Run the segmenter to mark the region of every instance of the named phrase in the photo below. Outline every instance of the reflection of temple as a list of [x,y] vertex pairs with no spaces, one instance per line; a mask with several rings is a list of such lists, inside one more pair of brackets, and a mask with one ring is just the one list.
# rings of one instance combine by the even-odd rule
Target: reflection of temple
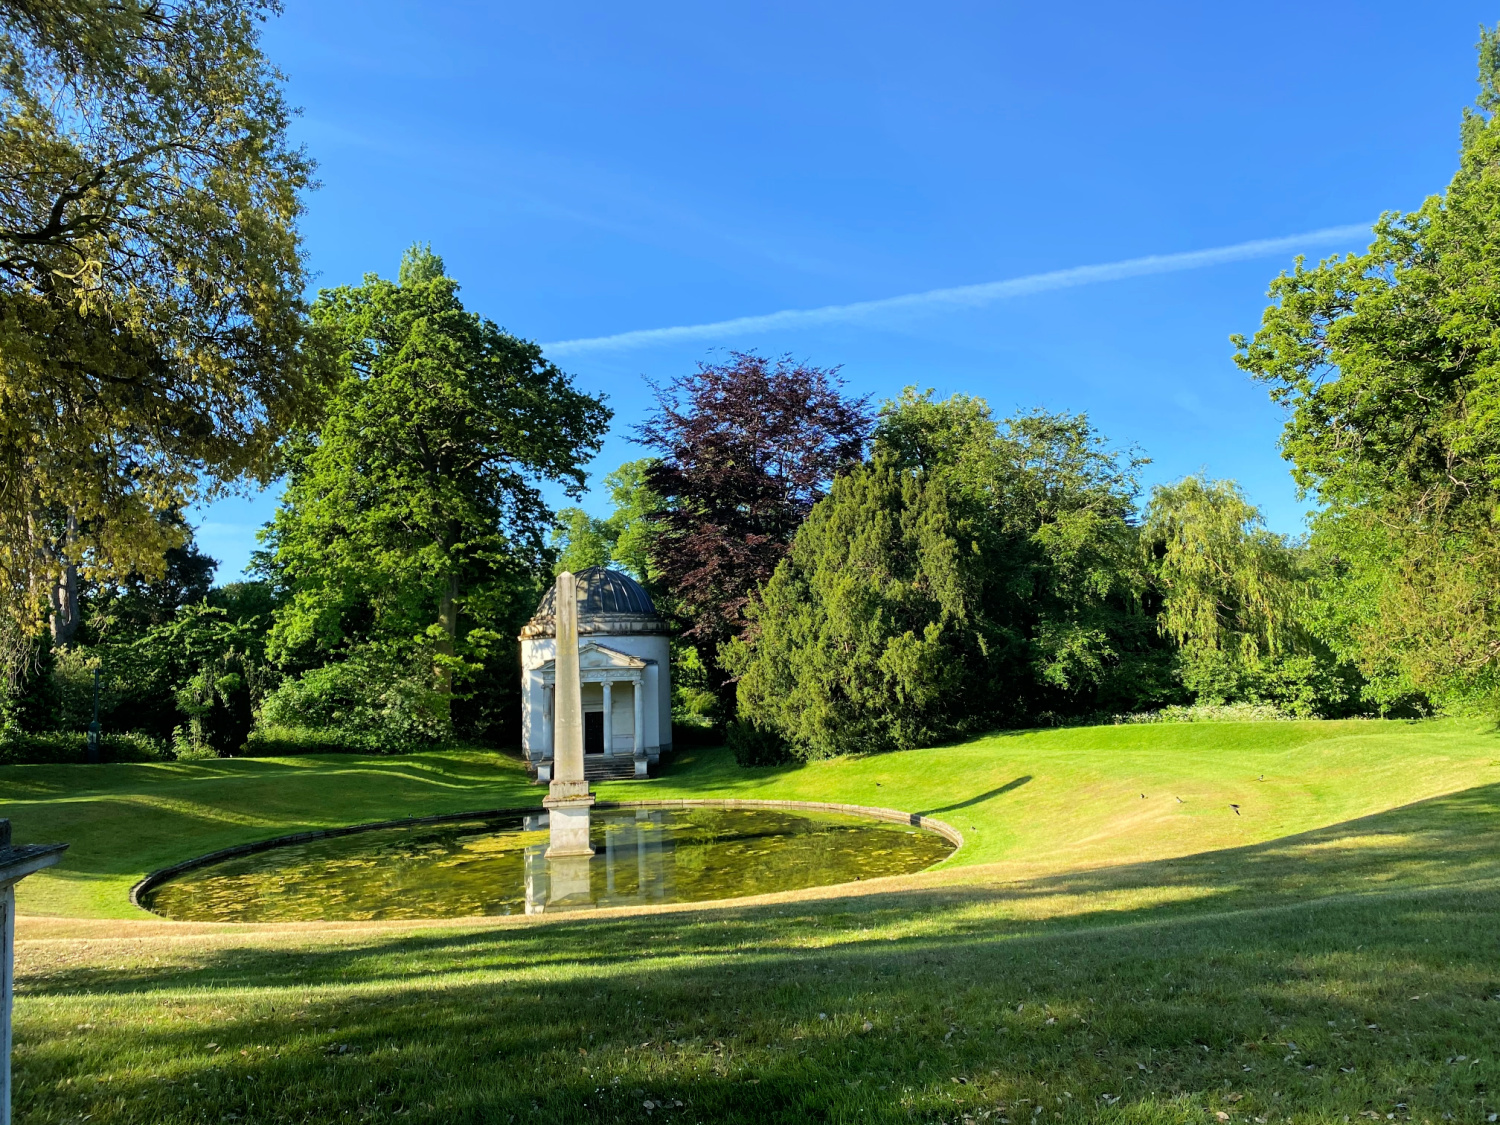
[[[544,844],[528,848],[525,855],[526,914],[616,906],[643,905],[667,901],[672,888],[673,847],[660,810],[637,809],[595,813],[593,823],[603,834],[603,849],[592,857],[546,858]],[[537,827],[546,827],[545,816],[539,820]]]
[[[579,657],[584,728],[585,771],[588,778],[643,776],[671,745],[671,693],[667,626],[644,589],[625,574],[597,567],[577,572]],[[550,588],[520,635],[522,671],[522,739],[527,765],[543,783],[552,777],[556,639],[556,587]]]

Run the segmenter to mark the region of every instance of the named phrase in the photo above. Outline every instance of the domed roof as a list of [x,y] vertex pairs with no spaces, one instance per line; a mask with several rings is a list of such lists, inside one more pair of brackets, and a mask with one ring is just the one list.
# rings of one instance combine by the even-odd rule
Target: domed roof
[[[580,635],[619,633],[664,633],[668,631],[666,623],[657,612],[649,595],[639,583],[624,573],[602,567],[591,567],[574,573],[578,598],[579,630]],[[521,633],[522,639],[555,636],[556,588],[555,582],[545,593],[534,614]]]

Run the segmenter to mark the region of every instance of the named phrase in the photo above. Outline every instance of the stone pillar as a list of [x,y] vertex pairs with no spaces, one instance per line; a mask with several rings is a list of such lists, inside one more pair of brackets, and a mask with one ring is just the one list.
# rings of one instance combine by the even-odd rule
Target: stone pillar
[[0,1123],[10,1125],[12,1027],[14,958],[15,898],[13,885],[6,885],[0,892],[0,1054],[4,1054],[0,1061]]
[[584,856],[593,854],[589,836],[589,809],[595,801],[584,775],[583,721],[578,643],[577,585],[573,573],[564,571],[556,579],[555,616],[556,645],[554,713],[554,772],[544,804],[550,811],[550,844],[547,857]]
[[544,685],[542,690],[543,706],[542,745],[543,757],[552,758],[555,754],[554,732],[555,692],[552,687]]
[[648,777],[648,764],[644,739],[644,677],[638,673],[633,684],[634,723],[633,754],[636,777]]
[[0,819],[0,1125],[11,1125],[11,1065],[15,914],[14,885],[27,875],[58,862],[67,844],[12,847],[9,819]]
[[540,686],[541,710],[542,717],[541,721],[540,742],[531,756],[536,766],[536,781],[540,784],[550,784],[555,753],[554,734],[555,690],[544,683]]
[[612,680],[606,679],[602,682],[603,708],[603,748],[605,756],[613,756],[614,751],[613,738],[613,708],[612,689],[613,685]]

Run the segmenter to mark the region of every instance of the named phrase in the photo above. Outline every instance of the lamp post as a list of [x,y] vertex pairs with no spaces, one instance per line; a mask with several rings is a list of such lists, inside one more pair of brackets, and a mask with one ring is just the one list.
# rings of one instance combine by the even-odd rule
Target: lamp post
[[68,845],[64,844],[14,846],[11,842],[11,828],[9,819],[0,819],[0,931],[4,932],[0,939],[0,1125],[11,1125],[11,1065],[15,914],[15,884],[28,875],[56,863]]
[[91,764],[97,764],[100,760],[99,740],[101,731],[99,716],[100,669],[96,667],[93,674],[92,720],[88,729],[86,761]]

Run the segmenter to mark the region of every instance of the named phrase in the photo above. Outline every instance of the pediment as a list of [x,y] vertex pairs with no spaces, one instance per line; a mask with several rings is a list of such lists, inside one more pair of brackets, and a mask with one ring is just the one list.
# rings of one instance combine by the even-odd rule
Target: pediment
[[[579,652],[580,671],[615,670],[644,670],[649,662],[641,658],[627,654],[594,642],[590,642],[580,646]],[[556,663],[554,658],[540,665],[540,669],[545,673],[555,674]]]
[[579,651],[580,667],[592,669],[609,668],[634,669],[643,669],[648,665],[645,660],[593,642],[581,646]]

